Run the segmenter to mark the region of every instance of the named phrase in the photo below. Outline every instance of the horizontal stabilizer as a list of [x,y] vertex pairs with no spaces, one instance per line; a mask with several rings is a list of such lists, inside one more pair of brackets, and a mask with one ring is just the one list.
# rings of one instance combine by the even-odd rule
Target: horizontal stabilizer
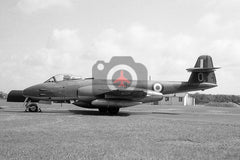
[[214,70],[221,68],[219,67],[213,67],[211,68],[188,68],[187,71],[190,72],[209,72],[216,71]]

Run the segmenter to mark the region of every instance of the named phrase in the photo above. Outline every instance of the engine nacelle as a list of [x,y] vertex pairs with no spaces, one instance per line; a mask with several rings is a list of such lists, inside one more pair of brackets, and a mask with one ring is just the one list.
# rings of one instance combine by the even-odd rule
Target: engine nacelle
[[101,99],[97,99],[91,102],[93,103],[90,103],[94,106],[99,107],[117,107],[119,108],[132,106],[142,104],[142,102],[139,102],[127,100],[111,100]]
[[163,98],[163,94],[161,93],[149,90],[147,91],[147,95],[144,99],[140,100],[144,103],[150,102],[161,101]]

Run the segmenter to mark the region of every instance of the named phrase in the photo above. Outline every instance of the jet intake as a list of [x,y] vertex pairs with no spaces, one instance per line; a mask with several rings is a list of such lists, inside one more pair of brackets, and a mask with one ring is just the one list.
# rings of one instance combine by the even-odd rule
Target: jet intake
[[99,107],[117,107],[119,108],[132,106],[142,104],[142,102],[139,102],[127,100],[109,100],[101,99],[97,99],[91,102],[93,103],[90,103],[94,106]]

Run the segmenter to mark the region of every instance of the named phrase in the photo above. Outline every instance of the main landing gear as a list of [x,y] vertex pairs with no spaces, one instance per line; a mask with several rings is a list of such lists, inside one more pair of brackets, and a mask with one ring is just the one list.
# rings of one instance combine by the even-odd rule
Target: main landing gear
[[118,114],[119,110],[119,108],[117,107],[110,107],[108,108],[98,108],[100,113],[107,113],[108,111],[109,114],[114,115]]
[[36,103],[31,103],[31,100],[27,100],[29,99],[27,97],[24,103],[25,108],[26,106],[25,112],[41,112],[41,108],[39,107],[38,106]]

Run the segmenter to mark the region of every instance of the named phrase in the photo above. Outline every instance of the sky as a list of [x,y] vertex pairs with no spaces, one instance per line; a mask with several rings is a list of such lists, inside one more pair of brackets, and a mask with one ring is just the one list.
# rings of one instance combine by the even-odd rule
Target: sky
[[218,87],[202,92],[213,94],[233,94],[240,95],[240,63],[239,65],[240,57],[240,1],[236,0],[123,0],[46,0],[0,0],[0,90],[7,92],[13,89],[23,89],[32,85],[43,82],[53,75],[61,73],[69,73],[86,77],[91,77],[92,67],[98,60],[103,60],[108,63],[112,56],[132,56],[136,62],[142,63],[147,67],[149,76],[155,80],[187,81],[190,75],[185,69],[195,66],[194,65],[199,55],[211,55],[215,65],[222,68],[216,71],[216,75],[218,83]]

